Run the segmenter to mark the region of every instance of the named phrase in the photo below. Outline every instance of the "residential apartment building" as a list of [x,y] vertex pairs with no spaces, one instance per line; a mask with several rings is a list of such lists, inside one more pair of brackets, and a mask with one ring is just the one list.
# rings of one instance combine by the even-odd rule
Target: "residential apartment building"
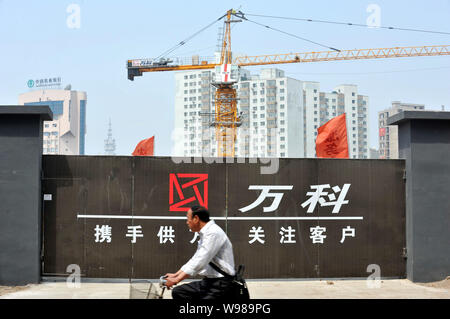
[[347,84],[336,86],[331,93],[324,92],[320,92],[320,82],[303,81],[304,116],[304,133],[305,157],[315,157],[315,142],[317,135],[317,129],[332,118],[340,115],[346,113],[347,134],[349,149],[349,158],[369,158],[368,135],[368,109],[369,101],[367,96],[359,95],[357,90],[357,86],[352,84]]
[[413,110],[417,111],[424,110],[425,106],[421,104],[402,103],[399,101],[393,101],[391,107],[382,111],[378,112],[379,140],[379,154],[381,159],[399,159],[398,140],[398,127],[395,125],[391,126],[387,125],[387,118],[396,114],[402,111],[409,110],[409,111]]
[[[319,82],[309,82],[287,77],[283,71],[275,68],[261,70],[260,74],[252,75],[245,69],[240,69],[239,80],[235,85],[238,98],[238,111],[241,115],[242,124],[237,130],[237,139],[235,145],[235,153],[237,157],[290,157],[294,158],[315,157],[315,141],[317,134],[317,128],[335,116],[347,112],[348,135],[351,158],[368,158],[369,152],[367,143],[368,139],[367,119],[368,97],[357,94],[357,85],[340,85],[331,93],[320,92]],[[215,87],[211,85],[215,75],[213,70],[180,72],[176,74],[175,119],[174,156],[217,156],[217,145],[214,128],[208,124],[213,120]]]
[[32,107],[36,105],[48,105],[53,113],[53,121],[44,121],[43,138],[43,154],[85,155],[86,113],[87,96],[86,92],[76,91],[69,89],[47,89],[45,90],[37,90],[24,93],[19,95],[19,105],[24,105]]
[[[175,156],[210,156],[213,151],[212,146],[215,139],[214,132],[211,128],[208,123],[211,117],[211,112],[213,112],[213,102],[215,89],[211,84],[215,75],[212,70],[205,70],[201,71],[196,71],[176,72],[175,77],[175,129],[173,138],[174,142],[172,153]],[[205,116],[201,115],[205,112]]]
[[274,68],[272,69],[263,69],[260,74],[251,76],[247,73],[237,85],[239,99],[239,111],[243,113],[242,124],[238,131],[236,153],[238,157],[304,157],[303,132],[303,111],[302,82],[285,76],[284,71]]

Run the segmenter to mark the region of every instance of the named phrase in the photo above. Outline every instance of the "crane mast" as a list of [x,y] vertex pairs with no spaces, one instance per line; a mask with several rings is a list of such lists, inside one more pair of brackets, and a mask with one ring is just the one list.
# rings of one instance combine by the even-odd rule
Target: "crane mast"
[[231,44],[231,23],[241,22],[241,20],[231,20],[232,10],[228,10],[225,22],[225,30],[222,45],[220,65],[216,67],[216,78],[212,85],[216,87],[215,98],[215,120],[211,125],[215,127],[216,131],[217,151],[219,157],[235,157],[235,144],[237,131],[237,127],[241,125],[240,119],[237,115],[237,95],[234,86],[238,79],[232,77],[233,74]]

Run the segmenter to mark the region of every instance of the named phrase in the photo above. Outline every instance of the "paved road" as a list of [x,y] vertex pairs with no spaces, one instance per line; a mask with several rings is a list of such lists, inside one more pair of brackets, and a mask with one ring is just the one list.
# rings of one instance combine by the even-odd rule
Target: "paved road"
[[[361,299],[413,299],[417,298],[432,299],[450,299],[450,289],[448,285],[441,287],[429,287],[413,283],[406,279],[378,281],[379,287],[371,287],[366,280],[311,281],[247,281],[252,299]],[[107,299],[130,299],[130,285],[126,283],[81,283],[80,288],[69,288],[65,282],[47,282],[36,285],[31,285],[26,289],[1,295],[0,299],[73,299],[94,299],[98,298]],[[170,292],[166,292],[164,298],[171,298]]]

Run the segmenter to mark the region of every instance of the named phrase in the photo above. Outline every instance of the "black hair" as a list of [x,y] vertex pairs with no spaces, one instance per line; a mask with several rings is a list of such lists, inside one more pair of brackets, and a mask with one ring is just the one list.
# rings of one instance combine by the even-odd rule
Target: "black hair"
[[192,212],[192,216],[193,218],[196,214],[202,222],[209,222],[210,218],[210,214],[208,210],[205,207],[201,206],[192,206],[191,208]]

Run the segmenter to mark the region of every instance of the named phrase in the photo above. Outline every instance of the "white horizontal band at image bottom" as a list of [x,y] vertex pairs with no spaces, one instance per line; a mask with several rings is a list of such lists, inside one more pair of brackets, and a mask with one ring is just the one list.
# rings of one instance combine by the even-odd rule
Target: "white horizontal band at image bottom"
[[[363,216],[353,217],[323,217],[320,216],[316,217],[211,217],[211,219],[216,220],[363,220]],[[122,215],[77,215],[77,218],[103,219],[136,219],[159,220],[186,220],[186,216],[144,216]]]

